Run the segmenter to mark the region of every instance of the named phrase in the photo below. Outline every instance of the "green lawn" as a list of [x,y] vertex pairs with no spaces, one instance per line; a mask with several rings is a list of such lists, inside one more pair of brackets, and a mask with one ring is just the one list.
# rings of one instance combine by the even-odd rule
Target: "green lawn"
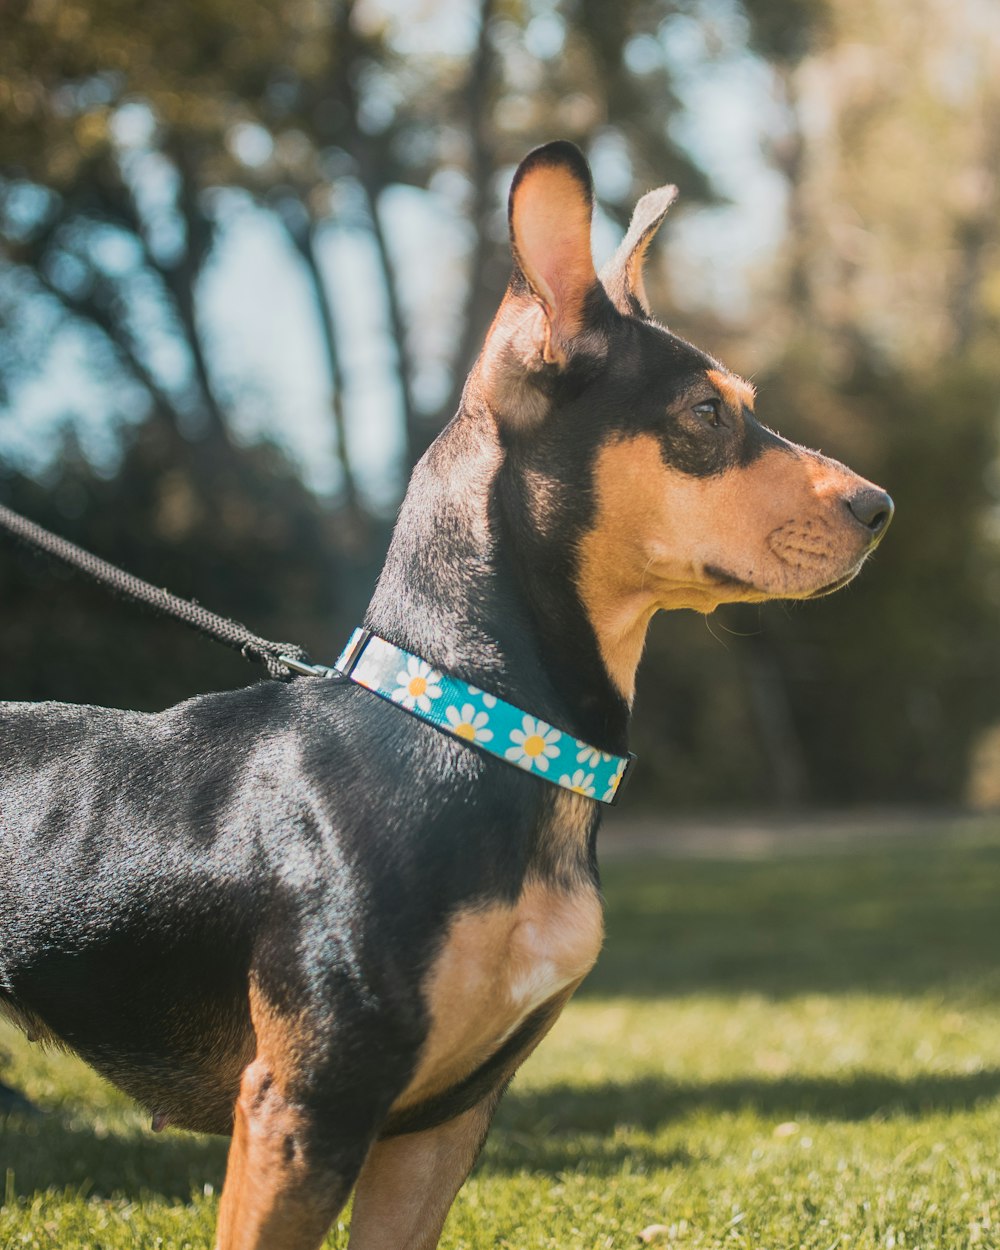
[[[658,1224],[653,1246],[835,1249],[1000,1247],[1000,829],[994,835],[880,841],[858,850],[748,862],[651,861],[611,863],[606,872],[609,938],[599,966],[553,1033],[513,1084],[480,1165],[457,1201],[442,1243],[446,1247],[637,1247],[639,1231]],[[224,1162],[224,1143],[169,1132],[156,1138],[125,1101],[69,1058],[41,1054],[7,1029],[0,1033],[0,1075],[17,1084],[49,1113],[41,1120],[10,1120],[0,1131],[0,1182],[7,1174],[0,1216],[0,1248],[208,1247]],[[340,1225],[328,1244],[346,1246],[346,1225]]]

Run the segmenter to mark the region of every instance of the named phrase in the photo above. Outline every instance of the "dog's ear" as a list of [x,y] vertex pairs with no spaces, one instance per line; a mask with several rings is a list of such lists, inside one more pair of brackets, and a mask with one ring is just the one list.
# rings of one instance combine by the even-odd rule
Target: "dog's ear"
[[621,244],[613,256],[602,269],[600,278],[611,301],[620,312],[626,315],[647,316],[650,312],[643,279],[643,266],[646,252],[652,239],[677,195],[677,188],[671,184],[646,193],[637,203],[629,228]]
[[511,293],[520,294],[519,287],[524,283],[544,315],[538,327],[540,353],[543,364],[564,366],[570,344],[584,326],[587,298],[598,283],[591,252],[591,224],[593,212],[593,191],[589,167],[580,149],[566,141],[556,141],[533,150],[519,165],[511,187],[508,212],[511,245],[516,266]]
[[557,141],[535,149],[520,163],[512,183],[508,211],[511,243],[515,264],[510,283],[467,384],[465,402],[479,396],[499,421],[510,427],[530,428],[542,421],[552,408],[554,387],[577,356],[592,360],[607,350],[602,330],[602,316],[613,311],[596,275],[591,252],[592,186],[589,168],[581,151],[569,142]]

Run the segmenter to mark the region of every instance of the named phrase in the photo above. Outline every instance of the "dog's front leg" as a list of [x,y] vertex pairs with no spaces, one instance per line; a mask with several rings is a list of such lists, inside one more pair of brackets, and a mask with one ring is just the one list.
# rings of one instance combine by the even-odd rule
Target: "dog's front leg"
[[243,1073],[218,1222],[217,1250],[316,1250],[351,1191],[370,1145],[372,1125],[354,1113],[339,1117],[327,1107],[312,1106],[313,1099],[294,1099],[282,1080],[282,1066],[260,1054]]
[[434,1250],[453,1200],[471,1169],[484,1142],[499,1096],[499,1092],[470,1110],[435,1129],[390,1138],[375,1144],[362,1170],[355,1195],[348,1250]]

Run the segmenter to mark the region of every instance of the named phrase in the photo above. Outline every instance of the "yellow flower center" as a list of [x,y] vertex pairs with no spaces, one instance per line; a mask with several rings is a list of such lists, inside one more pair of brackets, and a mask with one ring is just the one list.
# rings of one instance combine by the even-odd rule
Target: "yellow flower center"
[[523,747],[525,754],[533,759],[544,752],[545,746],[545,739],[537,733],[526,738]]
[[408,693],[413,697],[418,697],[424,694],[427,688],[427,681],[424,677],[416,676],[411,679],[408,685]]
[[585,787],[578,785],[574,785],[570,787],[572,791],[584,796],[587,796],[587,791]]
[[475,740],[475,730],[472,724],[468,722],[462,722],[454,728],[455,735],[470,741]]

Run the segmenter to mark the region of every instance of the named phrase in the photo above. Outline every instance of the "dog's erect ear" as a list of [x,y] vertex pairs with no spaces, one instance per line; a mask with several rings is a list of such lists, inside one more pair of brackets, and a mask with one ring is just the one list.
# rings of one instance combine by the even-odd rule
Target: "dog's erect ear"
[[677,195],[677,188],[671,184],[646,193],[637,204],[626,236],[612,258],[602,269],[600,277],[609,297],[619,312],[627,315],[646,316],[649,310],[643,279],[643,266],[646,252],[658,228]]
[[568,346],[583,327],[587,297],[598,281],[591,253],[591,223],[593,211],[593,193],[589,167],[578,147],[566,141],[556,141],[533,150],[519,165],[512,184],[509,201],[509,223],[511,244],[517,268],[515,286],[520,275],[543,310],[541,357],[546,364],[564,365]]

